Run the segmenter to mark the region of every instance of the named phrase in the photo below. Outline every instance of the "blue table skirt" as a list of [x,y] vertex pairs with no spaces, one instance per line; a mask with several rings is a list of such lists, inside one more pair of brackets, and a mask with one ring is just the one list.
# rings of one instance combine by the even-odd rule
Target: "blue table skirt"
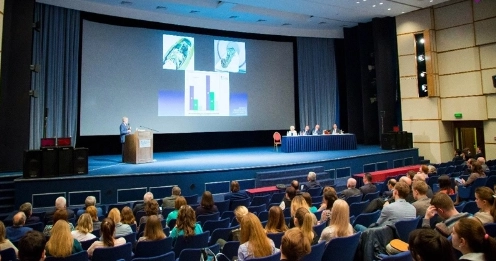
[[299,136],[283,136],[282,141],[281,150],[284,152],[302,152],[315,151],[338,150],[357,150],[357,145],[356,138],[354,134],[342,134],[338,135],[321,135]]

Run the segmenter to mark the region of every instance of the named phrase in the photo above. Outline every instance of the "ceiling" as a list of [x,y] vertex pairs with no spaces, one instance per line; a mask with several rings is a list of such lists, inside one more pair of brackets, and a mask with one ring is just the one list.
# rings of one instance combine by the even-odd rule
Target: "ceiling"
[[178,24],[197,27],[234,31],[297,36],[320,37],[342,37],[342,27],[354,27],[359,23],[368,22],[377,17],[395,16],[438,4],[450,0],[228,0],[224,1],[212,0],[70,0],[37,0],[40,2],[78,10],[150,21]]

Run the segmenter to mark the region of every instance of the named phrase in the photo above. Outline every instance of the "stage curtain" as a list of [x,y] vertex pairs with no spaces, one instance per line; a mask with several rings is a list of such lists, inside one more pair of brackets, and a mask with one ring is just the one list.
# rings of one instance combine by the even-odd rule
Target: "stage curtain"
[[310,125],[311,129],[317,124],[321,125],[321,130],[326,129],[330,129],[334,123],[339,124],[336,117],[339,115],[337,99],[337,82],[334,43],[334,39],[306,38],[297,38],[298,75],[299,112],[300,128],[304,129],[305,125]]
[[31,89],[35,91],[36,98],[31,99],[30,120],[30,149],[39,148],[44,129],[45,108],[48,108],[47,119],[46,137],[72,137],[72,145],[74,145],[77,131],[78,99],[78,79],[80,28],[80,12],[54,6],[36,3],[35,8],[34,22],[40,26],[33,31],[33,53],[32,64],[37,65],[39,72],[32,72],[32,78]]

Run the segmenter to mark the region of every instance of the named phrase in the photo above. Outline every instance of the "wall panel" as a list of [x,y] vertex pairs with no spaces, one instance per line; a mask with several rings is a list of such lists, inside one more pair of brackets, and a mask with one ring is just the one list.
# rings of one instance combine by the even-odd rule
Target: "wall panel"
[[495,43],[496,41],[496,18],[491,18],[493,19],[484,20],[475,22],[475,27],[476,43],[477,45],[481,45],[491,43]]
[[417,74],[416,59],[415,55],[408,55],[406,56],[401,56],[398,58],[399,62],[399,69],[400,77],[405,76],[414,76]]
[[471,3],[468,1],[467,1],[439,8],[434,9],[435,23],[436,30],[452,27],[464,24],[472,23],[473,19],[471,9]]
[[431,16],[432,9],[427,8],[412,12],[396,17],[397,33],[398,35],[403,34],[416,32],[420,32],[426,29],[433,29],[433,24]]
[[439,77],[440,81],[440,87],[441,97],[454,97],[467,96],[480,95],[482,94],[481,81],[481,75],[478,71],[474,72],[455,74],[447,75]]
[[438,61],[439,73],[440,75],[480,70],[479,53],[479,48],[475,47],[476,48],[471,48],[453,51],[441,53],[438,53]]
[[[496,96],[492,95],[491,96],[487,96],[487,100],[488,114],[488,118],[491,119],[496,119]],[[493,132],[495,136],[496,136],[496,132]]]
[[417,81],[417,77],[408,77],[406,78],[400,78],[400,86],[401,98],[414,98],[419,97],[418,90]]
[[491,0],[487,1],[479,1],[479,3],[474,3],[473,7],[474,19],[476,21],[489,18],[494,17],[496,16],[496,1],[492,1]]
[[482,75],[482,79],[483,93],[486,94],[492,94],[496,93],[496,89],[493,84],[492,77],[494,75],[496,75],[496,68],[494,69],[484,70],[483,69],[481,73]]
[[494,68],[496,68],[496,44],[491,44],[490,45],[480,46],[480,51],[481,69]]
[[464,25],[446,29],[442,30],[436,32],[437,44],[437,51],[440,52],[470,47],[473,47],[475,44],[474,33],[472,24],[467,24],[469,25]]
[[403,55],[408,55],[415,54],[415,42],[414,35],[412,34],[407,34],[403,35],[399,35],[397,38],[398,51],[398,55],[402,56]]
[[[487,120],[487,113],[486,100],[485,96],[474,96],[470,97],[448,98],[442,100],[441,104],[442,118],[443,121],[448,121],[465,120],[463,121],[472,120]],[[454,116],[455,113],[462,113],[463,117],[462,119],[456,119]]]
[[402,117],[403,121],[414,120],[423,120],[421,119],[427,120],[440,119],[440,115],[439,111],[440,105],[440,98],[419,98],[417,99],[402,99]]

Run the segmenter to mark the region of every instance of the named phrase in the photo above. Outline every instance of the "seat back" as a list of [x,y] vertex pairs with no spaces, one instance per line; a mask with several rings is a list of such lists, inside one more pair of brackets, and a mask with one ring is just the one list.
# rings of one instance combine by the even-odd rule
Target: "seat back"
[[382,261],[411,261],[412,259],[412,257],[410,251],[406,251],[398,254],[387,256],[382,259]]
[[90,260],[95,261],[105,261],[123,259],[127,261],[130,261],[132,257],[132,245],[129,241],[128,243],[118,246],[101,248],[96,248],[93,253],[92,259]]
[[281,245],[282,238],[284,234],[284,232],[281,232],[277,233],[268,233],[267,236],[273,241],[275,246],[277,247]]
[[[48,261],[52,260],[53,261],[88,261],[89,257],[88,258],[88,253],[85,251],[81,251],[77,253],[76,253],[64,258],[60,258],[49,256],[47,256],[45,260]],[[11,259],[14,261],[17,259]],[[3,257],[2,256],[2,260],[4,260]],[[10,259],[5,259],[5,260],[9,260]]]
[[475,201],[468,201],[463,207],[462,212],[466,212],[472,214],[474,214],[478,212],[479,210]]
[[268,221],[268,213],[270,212],[266,211],[262,211],[258,213],[258,217],[261,222]]
[[233,257],[237,257],[238,255],[238,249],[240,245],[240,242],[238,241],[227,241],[222,249],[222,254],[223,254],[232,261]]
[[311,246],[311,252],[307,255],[302,258],[301,261],[318,261],[322,260],[322,257],[325,249],[326,243],[326,241],[323,241],[319,243]]
[[176,219],[171,219],[167,225],[170,229],[171,228],[175,227],[176,221]]
[[265,210],[266,210],[269,203],[270,197],[270,195],[263,195],[261,196],[254,196],[251,201],[250,206],[257,206],[264,205],[265,207],[264,211]]
[[203,215],[199,215],[196,217],[197,221],[197,222],[201,222],[201,224],[204,224],[206,221],[211,220],[216,221],[214,220],[219,220],[219,212],[215,212],[217,213]]
[[247,199],[235,200],[231,200],[230,205],[229,211],[233,211],[239,206],[244,206],[248,208],[248,207],[250,204],[250,198],[245,198]]
[[188,205],[195,204],[199,203],[198,202],[198,194],[194,194],[194,195],[187,196],[183,196],[185,199]]
[[329,261],[333,260],[346,261],[353,261],[355,256],[356,250],[357,249],[361,233],[362,232],[357,233],[347,237],[341,237],[335,238],[328,243],[325,249],[323,254],[322,261]]
[[375,199],[379,197],[379,193],[381,192],[382,188],[381,189],[377,189],[377,191],[372,193],[367,193],[367,194],[363,196],[362,202],[365,201],[373,201],[371,200]]
[[322,222],[321,224],[318,224],[314,226],[313,227],[314,232],[320,237],[320,236],[322,232],[325,228],[327,224],[326,222]]
[[179,255],[183,249],[190,248],[203,248],[208,246],[210,232],[208,231],[203,232],[203,233],[192,236],[186,237],[182,235],[177,238],[173,249],[176,256],[180,256]]
[[234,217],[235,216],[233,211],[226,211],[222,213],[221,218],[222,219],[229,218],[231,221]]
[[33,229],[34,230],[41,232],[43,232],[44,228],[44,226],[43,222],[35,222],[37,223],[26,224],[23,226],[28,227],[29,227]]
[[15,248],[8,248],[1,251],[0,252],[1,260],[12,261],[16,261],[17,259],[16,253],[14,249]]
[[215,206],[216,205],[218,210],[221,216],[222,214],[222,213],[228,210],[229,210],[230,200],[225,200],[223,201],[215,202]]
[[348,197],[346,200],[346,202],[349,204],[347,205],[351,205],[353,203],[361,202],[362,198],[362,195],[356,195],[354,196]]
[[108,209],[110,210],[114,208],[116,208],[121,212],[123,208],[127,206],[129,207],[129,204],[127,203],[119,203],[115,204],[109,204]]
[[159,256],[167,253],[171,251],[172,251],[172,244],[173,238],[171,237],[167,237],[165,238],[160,240],[150,241],[143,241],[137,242],[135,252],[134,251],[135,257],[150,257]]
[[487,234],[492,237],[496,237],[496,223],[487,223],[489,224],[485,224],[484,227],[486,231]]
[[175,256],[173,251],[171,251],[167,253],[159,256],[149,257],[145,257],[133,258],[132,261],[175,261]]
[[216,243],[218,239],[222,239],[226,241],[228,240],[230,232],[235,228],[232,227],[228,227],[224,228],[218,228],[214,230],[213,231],[210,237],[208,246]]
[[121,237],[125,238],[126,242],[129,242],[133,244],[133,247],[137,239],[137,232],[133,232],[126,235],[122,236]]
[[269,204],[273,203],[277,203],[277,204],[281,203],[285,195],[285,192],[275,192],[277,193],[273,193],[271,198],[270,199]]
[[135,218],[135,220],[139,223],[142,217],[146,215],[146,212],[143,210],[141,210],[137,212]]
[[226,219],[218,220],[208,220],[203,223],[202,227],[203,231],[213,231],[218,228],[228,228],[230,224],[230,219],[228,218],[224,218]]
[[279,261],[280,259],[281,253],[279,252],[276,253],[266,257],[258,258],[252,258],[249,260],[256,261]]
[[261,204],[263,205],[259,205],[257,206],[253,205],[248,207],[248,211],[252,213],[259,213],[265,211],[267,210],[265,209],[267,209],[265,204]]
[[278,142],[282,141],[281,140],[281,134],[278,132],[274,132],[273,137],[275,143]]
[[316,197],[321,195],[322,191],[322,187],[312,187],[314,188],[310,188],[306,191],[310,194],[311,197]]
[[353,216],[357,216],[359,215],[363,212],[370,202],[371,201],[367,200],[365,201],[353,203],[349,206],[350,214],[350,216],[355,215]]
[[399,238],[400,239],[405,242],[408,242],[409,238],[409,234],[418,227],[419,221],[421,217],[420,216],[418,217],[413,219],[407,220],[402,220],[395,223],[395,226],[397,234]]
[[135,224],[130,224],[131,229],[133,232],[137,232],[137,224],[133,223]]
[[99,240],[99,238],[97,237],[89,240],[83,241],[80,242],[80,243],[82,247],[83,250],[87,250],[94,242]]
[[353,227],[357,224],[363,225],[363,226],[367,227],[376,222],[380,216],[380,210],[377,210],[377,211],[370,213],[363,213],[357,216],[353,223]]

